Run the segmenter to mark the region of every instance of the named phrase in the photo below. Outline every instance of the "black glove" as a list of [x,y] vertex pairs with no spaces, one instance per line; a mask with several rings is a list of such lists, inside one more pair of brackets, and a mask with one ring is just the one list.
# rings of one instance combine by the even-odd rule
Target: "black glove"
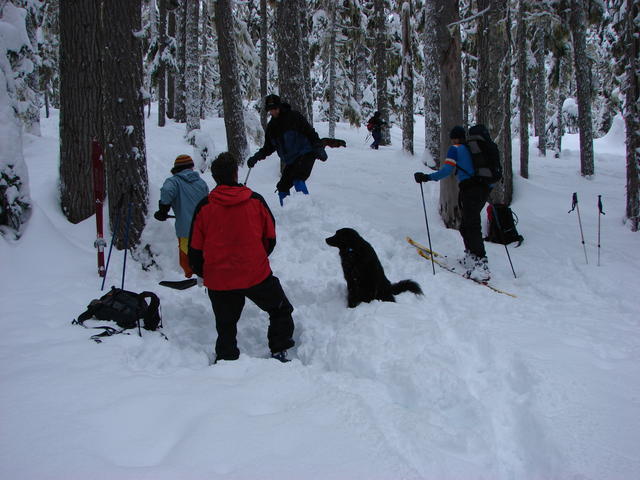
[[427,182],[431,180],[428,174],[425,174],[421,172],[415,172],[414,174],[414,178],[417,183]]
[[168,216],[168,213],[170,209],[170,205],[166,205],[159,203],[159,209],[154,213],[154,217],[156,220],[163,221],[167,220]]
[[260,159],[257,154],[255,154],[248,159],[246,163],[249,168],[253,168]]
[[324,162],[328,159],[328,156],[325,150],[324,146],[321,145],[315,148],[315,155],[316,159],[317,159]]

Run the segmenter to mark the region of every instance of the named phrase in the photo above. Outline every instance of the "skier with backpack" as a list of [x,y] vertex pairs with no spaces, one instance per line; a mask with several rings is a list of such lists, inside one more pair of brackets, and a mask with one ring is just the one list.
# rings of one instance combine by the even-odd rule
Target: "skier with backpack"
[[459,203],[461,207],[462,217],[460,231],[465,247],[465,256],[460,262],[466,271],[465,276],[479,282],[488,282],[491,277],[482,235],[481,212],[488,199],[492,187],[502,176],[498,149],[484,126],[476,125],[469,130],[469,138],[467,142],[464,127],[456,126],[450,132],[451,145],[448,150],[444,163],[440,170],[431,174],[416,172],[414,178],[416,182],[440,181],[455,172],[456,178],[459,183]]
[[378,149],[381,139],[381,135],[382,126],[387,123],[383,120],[382,120],[380,111],[375,111],[373,116],[368,121],[366,126],[368,131],[370,131],[373,138],[373,142],[369,147],[373,149]]

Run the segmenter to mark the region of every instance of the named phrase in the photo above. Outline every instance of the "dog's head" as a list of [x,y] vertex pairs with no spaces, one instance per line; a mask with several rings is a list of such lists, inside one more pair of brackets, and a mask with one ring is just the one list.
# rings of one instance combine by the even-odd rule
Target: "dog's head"
[[331,246],[339,248],[341,250],[349,248],[355,248],[359,246],[363,241],[362,237],[358,233],[357,231],[351,228],[341,228],[332,236],[325,239],[326,243]]

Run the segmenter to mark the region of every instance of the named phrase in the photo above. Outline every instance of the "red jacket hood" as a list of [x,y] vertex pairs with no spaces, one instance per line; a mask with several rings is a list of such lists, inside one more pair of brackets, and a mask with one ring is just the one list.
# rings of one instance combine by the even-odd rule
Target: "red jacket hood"
[[228,186],[230,185],[217,185],[209,194],[209,202],[225,206],[233,206],[245,202],[250,199],[253,192],[248,188],[242,185]]

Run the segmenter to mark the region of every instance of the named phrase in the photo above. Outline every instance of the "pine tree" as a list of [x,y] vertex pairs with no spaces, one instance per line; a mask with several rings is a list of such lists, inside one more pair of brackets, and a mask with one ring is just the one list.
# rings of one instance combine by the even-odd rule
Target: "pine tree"
[[414,151],[413,143],[414,129],[414,108],[413,97],[414,93],[413,64],[412,43],[413,37],[411,19],[411,9],[410,2],[404,1],[402,5],[402,72],[403,86],[402,113],[403,121],[402,125],[403,135],[403,150],[413,155]]
[[594,174],[593,137],[591,100],[591,64],[586,48],[586,18],[585,7],[582,0],[571,0],[571,9],[570,20],[571,32],[574,54],[575,75],[576,79],[578,108],[578,116],[580,139],[581,176],[589,176]]
[[302,28],[300,21],[301,0],[282,0],[277,6],[275,35],[277,48],[278,77],[279,93],[282,99],[289,102],[293,109],[307,116],[307,93],[305,83],[304,67],[302,57],[303,53]]
[[517,93],[518,97],[519,119],[520,157],[520,175],[524,178],[529,178],[529,94],[527,73],[528,55],[525,14],[526,16],[527,0],[518,0],[516,46],[517,50],[516,71],[517,69],[518,86]]
[[93,193],[93,180],[90,148],[92,139],[102,140],[103,128],[101,71],[102,38],[100,16],[100,4],[94,0],[61,0],[59,14],[60,36],[60,116],[59,124],[60,138],[60,199],[62,211],[70,222],[77,223],[89,217],[95,213]]
[[437,17],[435,9],[435,2],[431,1],[426,1],[424,5],[424,56],[425,60],[424,103],[425,127],[425,148],[429,153],[435,162],[436,166],[440,166],[440,87],[439,54],[437,48],[437,26],[436,21]]
[[[146,165],[145,137],[143,103],[141,91],[143,77],[142,66],[141,22],[141,0],[108,0],[102,6],[103,24],[109,26],[109,33],[103,36],[102,79],[104,156],[107,182],[107,195],[109,199],[109,217],[112,230],[118,216],[122,215],[123,221],[130,208],[131,213],[128,231],[128,246],[137,245],[145,225],[148,197],[148,179]],[[115,232],[116,246],[121,249],[125,246],[124,232],[128,222],[120,221],[120,232]]]
[[179,123],[186,123],[186,80],[185,76],[186,70],[186,42],[187,37],[186,33],[187,15],[187,8],[188,0],[179,0],[179,5],[175,12],[176,39],[177,51],[176,59],[177,69],[173,74],[174,80],[174,120]]
[[232,11],[233,0],[218,0],[215,4],[215,19],[218,44],[224,117],[228,150],[243,162],[247,155],[248,147],[245,128],[242,97],[238,79],[238,65],[234,33],[235,29]]
[[200,90],[199,63],[200,59],[199,50],[199,20],[200,0],[190,0],[186,2],[186,33],[185,56],[185,70],[184,74],[185,82],[185,102],[186,124],[187,135],[194,131],[200,129]]
[[266,129],[267,121],[267,112],[263,107],[265,99],[268,94],[268,61],[267,57],[268,47],[268,27],[267,4],[267,0],[260,0],[260,16],[261,20],[260,25],[260,107],[260,118],[263,129]]
[[374,0],[374,16],[373,21],[375,32],[374,63],[375,67],[376,93],[376,99],[377,109],[380,113],[381,119],[386,123],[382,125],[380,145],[391,145],[389,119],[390,115],[389,108],[389,103],[387,87],[387,56],[386,47],[387,43],[385,1],[383,0]]

